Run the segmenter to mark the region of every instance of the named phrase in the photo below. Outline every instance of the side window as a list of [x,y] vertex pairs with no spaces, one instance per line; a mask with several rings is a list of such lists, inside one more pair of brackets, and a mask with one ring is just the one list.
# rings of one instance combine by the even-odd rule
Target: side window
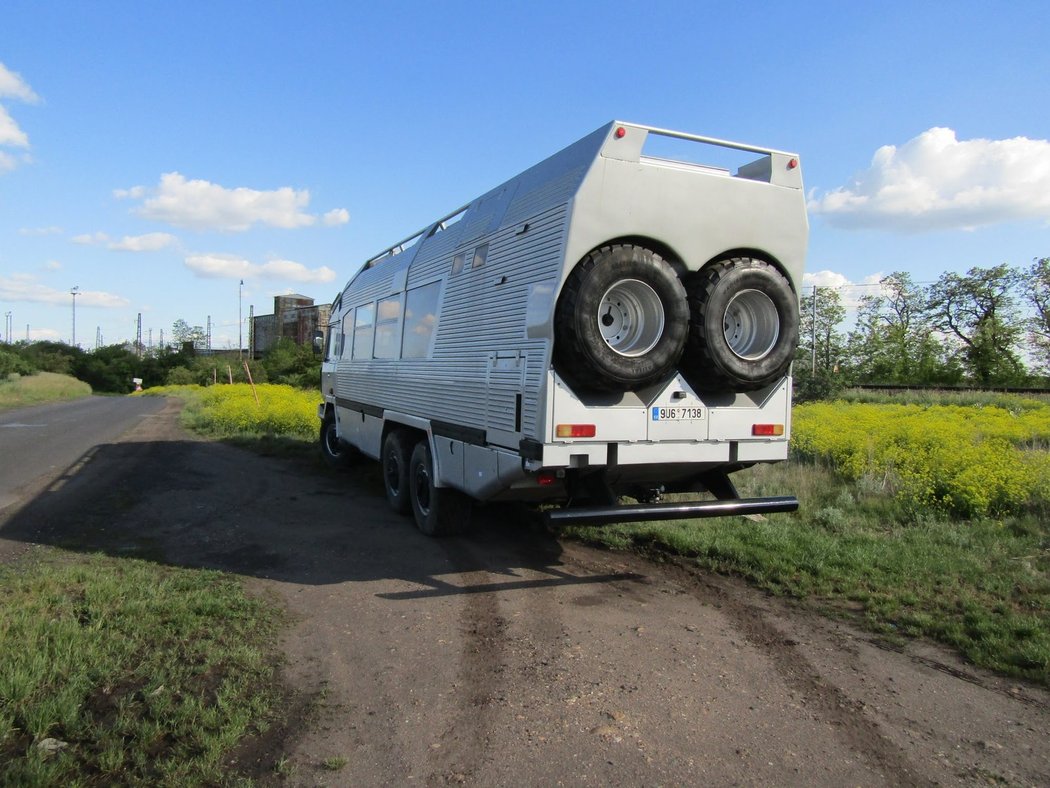
[[352,340],[354,325],[354,310],[350,310],[344,317],[338,331],[339,350],[335,353],[337,357],[351,358]]
[[476,248],[473,258],[472,267],[474,269],[482,267],[486,263],[488,252],[488,244],[484,244]]
[[401,294],[399,294],[379,301],[375,332],[374,358],[397,358],[400,345],[399,331],[401,322]]
[[459,252],[454,256],[453,260],[451,274],[459,274],[464,268],[466,256],[466,252]]
[[371,358],[374,320],[374,303],[356,307],[353,341],[353,359],[366,359]]
[[438,303],[440,294],[440,281],[407,291],[404,326],[401,358],[425,358],[428,354],[436,327]]
[[323,357],[328,361],[332,361],[339,358],[341,352],[342,336],[340,332],[339,324],[335,323],[328,326],[325,336],[325,349]]

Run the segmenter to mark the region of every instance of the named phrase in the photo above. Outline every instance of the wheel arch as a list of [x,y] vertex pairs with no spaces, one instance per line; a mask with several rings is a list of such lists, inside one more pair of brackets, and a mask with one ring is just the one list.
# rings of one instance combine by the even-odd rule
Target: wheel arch
[[743,257],[761,259],[777,270],[787,281],[793,293],[798,297],[801,283],[796,283],[789,269],[774,255],[765,250],[752,247],[740,247],[725,250],[711,257],[693,273],[699,273],[711,265],[718,263],[726,259]]

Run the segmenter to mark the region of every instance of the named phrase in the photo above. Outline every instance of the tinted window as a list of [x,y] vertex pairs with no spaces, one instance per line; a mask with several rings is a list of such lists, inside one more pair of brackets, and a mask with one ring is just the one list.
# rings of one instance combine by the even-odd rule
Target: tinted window
[[379,301],[376,325],[374,358],[397,358],[400,344],[399,332],[401,323],[401,294]]
[[371,358],[374,317],[374,304],[356,307],[353,347],[353,359]]
[[404,327],[402,346],[402,358],[423,358],[429,354],[432,338],[436,328],[438,303],[440,294],[440,281],[407,291]]
[[472,268],[478,268],[483,266],[486,262],[488,251],[488,244],[477,247],[475,251],[472,264]]

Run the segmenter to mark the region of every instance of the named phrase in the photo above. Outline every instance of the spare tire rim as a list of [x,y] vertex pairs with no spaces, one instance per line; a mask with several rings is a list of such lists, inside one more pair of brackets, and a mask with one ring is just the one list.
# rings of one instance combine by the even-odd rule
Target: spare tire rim
[[776,344],[779,337],[780,317],[775,304],[767,294],[759,290],[747,289],[739,292],[729,301],[724,315],[723,328],[726,342],[731,351],[740,358],[749,361],[760,360],[769,354]]
[[664,331],[665,313],[662,301],[656,291],[649,285],[637,279],[625,279],[617,282],[606,291],[600,302],[597,317],[602,337],[611,350],[622,356],[637,357],[649,352],[659,341]]

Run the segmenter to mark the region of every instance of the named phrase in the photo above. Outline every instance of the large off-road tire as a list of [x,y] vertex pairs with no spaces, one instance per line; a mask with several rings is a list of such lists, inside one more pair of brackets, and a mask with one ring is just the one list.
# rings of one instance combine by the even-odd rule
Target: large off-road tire
[[748,391],[762,388],[778,380],[787,373],[798,343],[799,323],[798,299],[788,280],[777,268],[762,259],[742,257],[721,260],[705,267],[687,281],[688,301],[691,314],[689,336],[682,367],[693,388],[708,391]]
[[388,432],[384,439],[381,449],[381,470],[387,501],[393,511],[406,516],[411,510],[409,486],[409,464],[412,445],[410,436],[402,430],[395,429]]
[[435,472],[429,444],[425,439],[416,444],[412,452],[409,468],[411,504],[417,527],[424,534],[435,537],[449,536],[462,533],[469,527],[472,503],[468,497],[459,491],[435,486]]
[[602,247],[590,253],[575,266],[563,288],[555,311],[555,368],[576,389],[598,391],[625,391],[643,388],[667,376],[676,368],[684,348],[688,331],[689,315],[685,289],[672,266],[653,251],[639,246],[624,244]]
[[342,441],[338,435],[334,413],[330,409],[322,421],[319,433],[319,444],[322,457],[327,464],[335,468],[342,468],[350,465],[360,458],[360,453],[353,447]]

